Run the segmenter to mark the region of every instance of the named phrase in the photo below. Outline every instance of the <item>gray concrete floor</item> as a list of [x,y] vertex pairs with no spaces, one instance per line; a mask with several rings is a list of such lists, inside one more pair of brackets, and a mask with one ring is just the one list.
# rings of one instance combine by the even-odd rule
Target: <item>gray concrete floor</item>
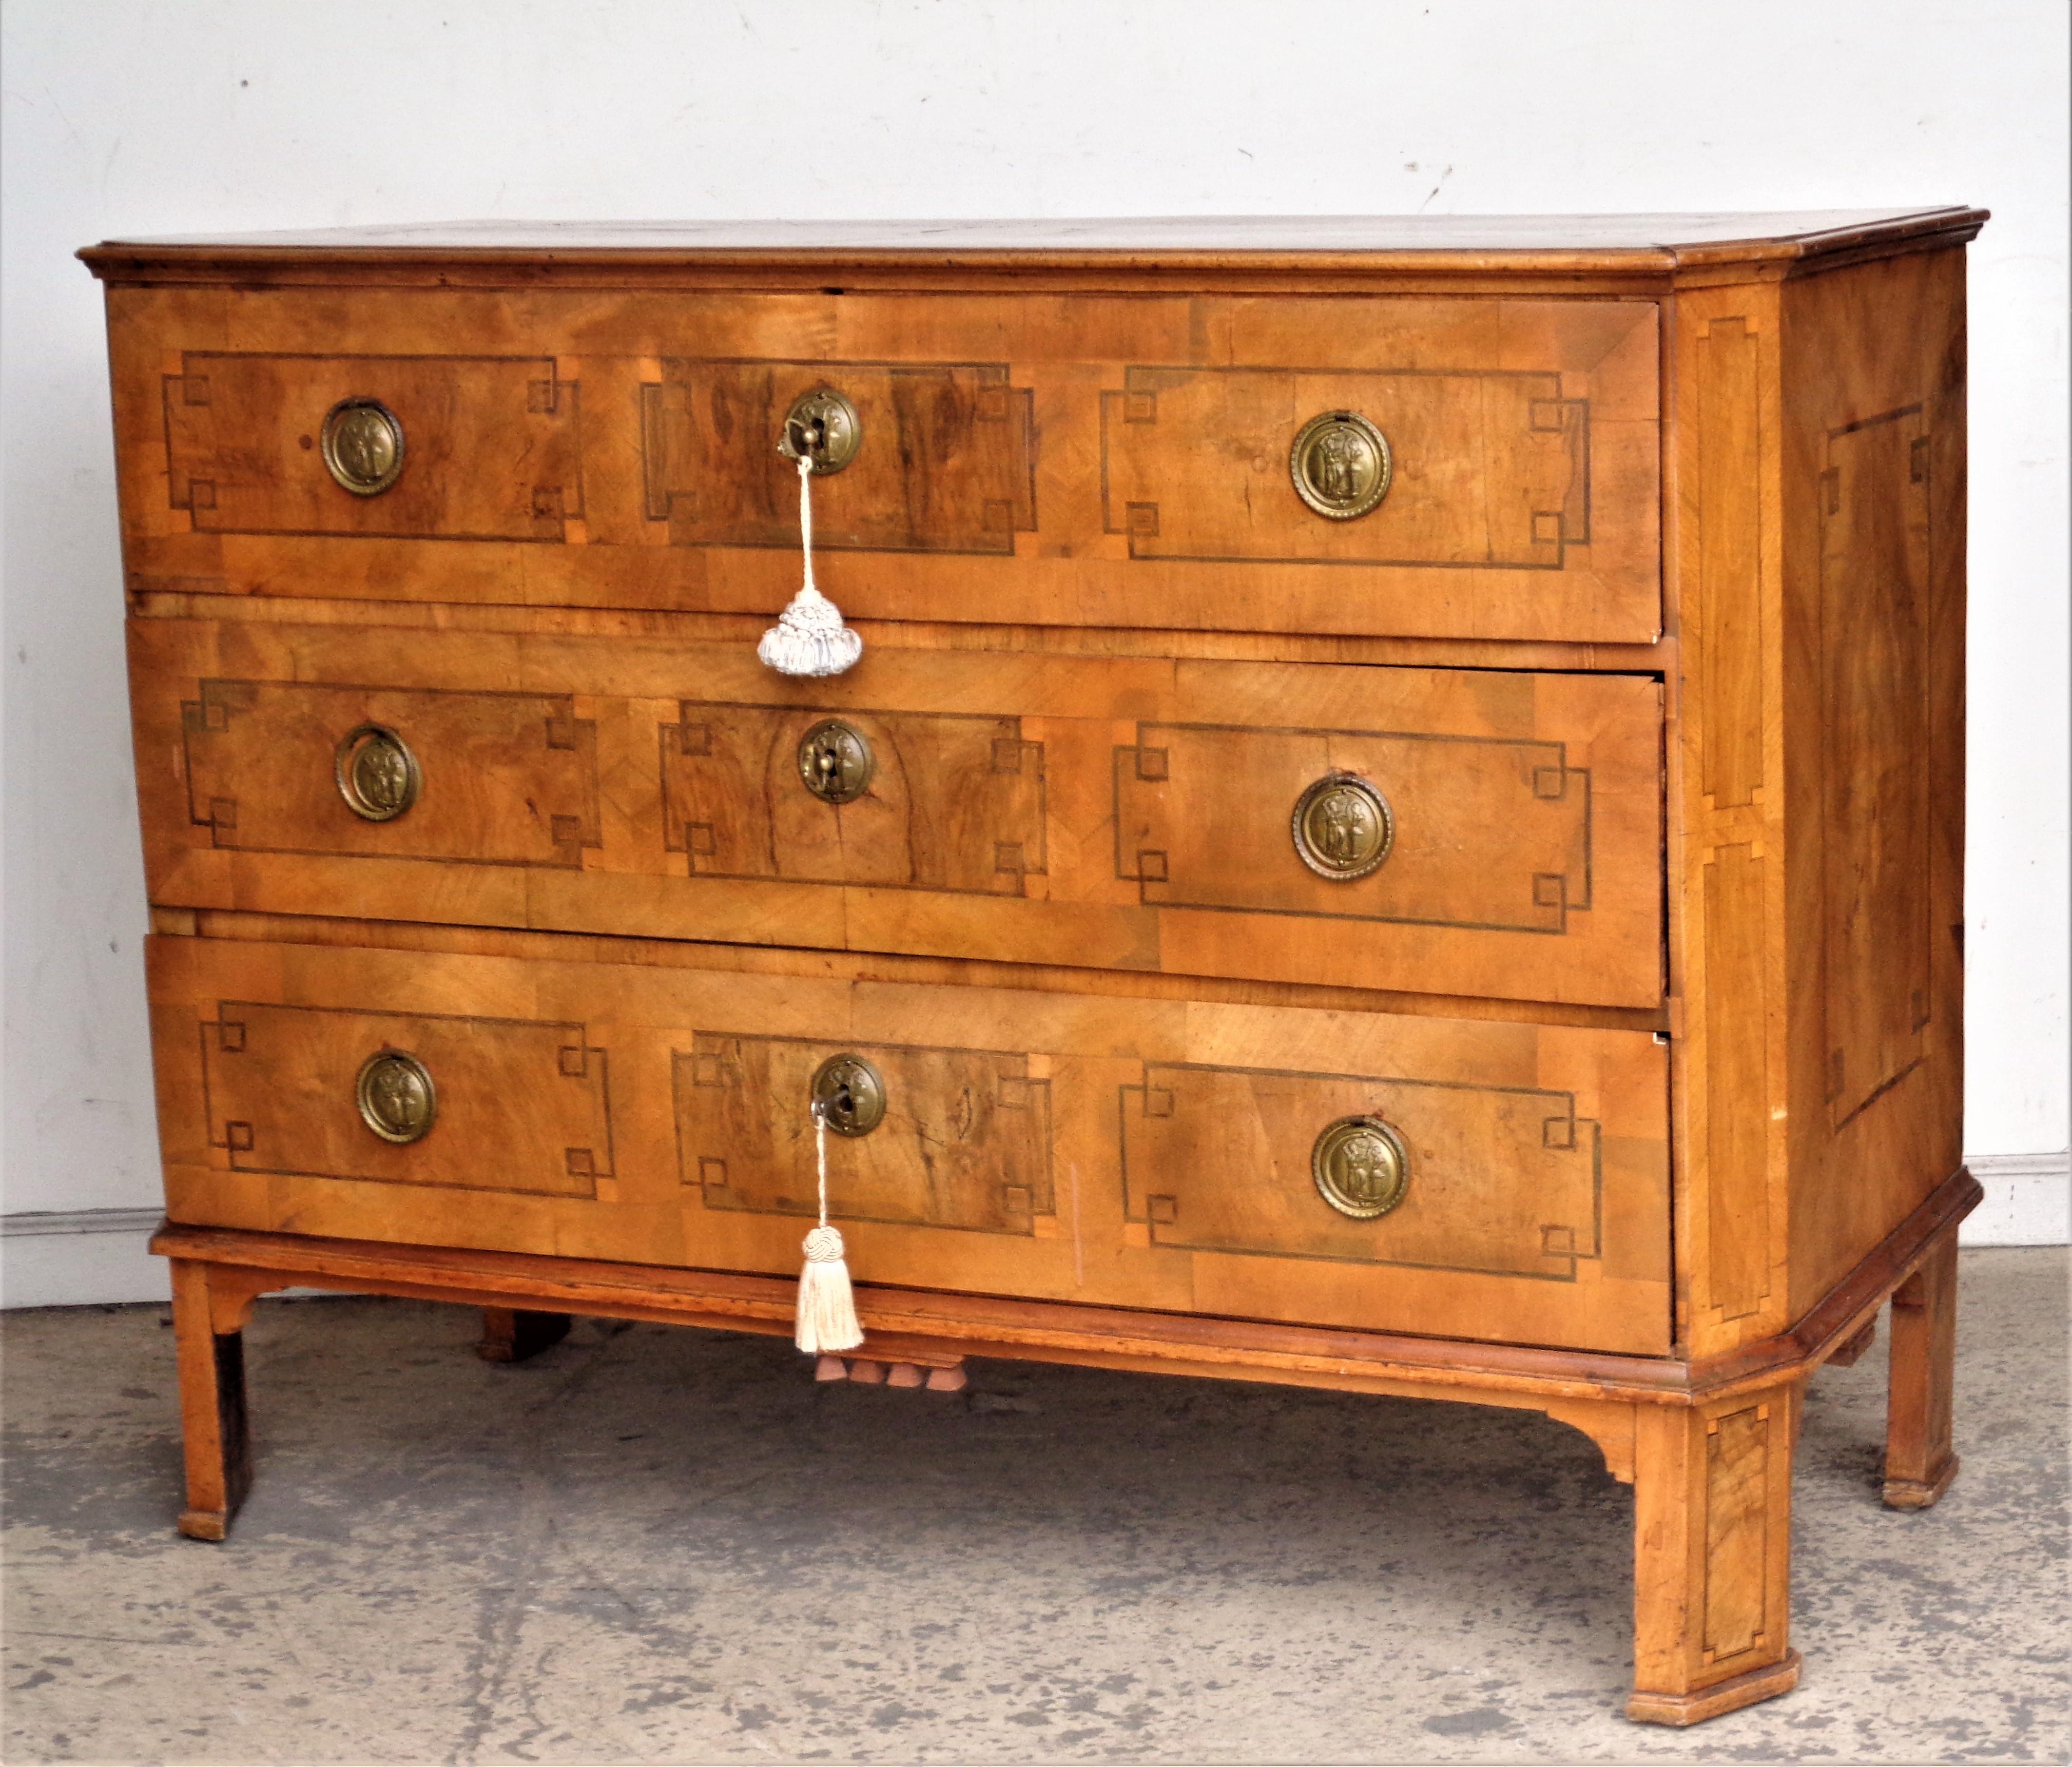
[[475,1314],[417,1303],[339,1299],[261,1303],[249,1335],[259,1477],[228,1546],[179,1539],[173,1345],[162,1308],[51,1309],[5,1317],[6,1760],[114,1762],[1202,1761],[2058,1761],[2067,1757],[2066,1255],[2043,1251],[1975,1251],[1963,1259],[1959,1482],[1936,1510],[1901,1515],[1880,1506],[1883,1350],[1813,1387],[1797,1479],[1794,1637],[1807,1663],[1798,1693],[1685,1733],[1628,1725],[1631,1501],[1584,1438],[1536,1414],[989,1362],[962,1397],[813,1383],[804,1359],[773,1340],[589,1321],[533,1364],[496,1369],[472,1357]]

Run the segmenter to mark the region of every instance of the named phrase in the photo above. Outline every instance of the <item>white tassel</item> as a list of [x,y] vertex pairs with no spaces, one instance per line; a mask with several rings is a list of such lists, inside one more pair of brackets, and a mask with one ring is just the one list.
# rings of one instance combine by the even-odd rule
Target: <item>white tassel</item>
[[826,1126],[821,1108],[816,1101],[813,1107],[819,1173],[819,1223],[804,1239],[804,1260],[796,1299],[795,1342],[798,1349],[808,1354],[838,1353],[859,1348],[865,1341],[856,1313],[842,1236],[828,1221]]
[[801,589],[780,614],[777,624],[766,631],[758,646],[758,659],[777,672],[791,676],[824,677],[841,674],[857,661],[864,647],[860,636],[845,626],[837,607],[819,592],[813,579],[812,517],[810,487],[812,467],[810,458],[802,454],[797,461],[800,482],[800,521],[804,558],[804,579]]

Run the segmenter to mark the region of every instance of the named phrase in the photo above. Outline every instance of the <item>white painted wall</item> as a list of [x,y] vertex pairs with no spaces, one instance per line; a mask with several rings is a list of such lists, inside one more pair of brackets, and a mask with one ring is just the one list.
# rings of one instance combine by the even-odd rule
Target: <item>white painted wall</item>
[[[1970,201],[1996,211],[1973,254],[1969,1147],[1981,1155],[2049,1156],[2066,1147],[2066,61],[2065,0],[1745,0],[1729,9],[1627,0],[1381,0],[1325,10],[1265,0],[9,0],[1,16],[0,351],[5,401],[5,1210],[148,1209],[158,1183],[138,946],[145,918],[126,737],[116,522],[98,290],[69,253],[105,236],[467,217],[876,216],[1786,209]],[[133,1227],[104,1235],[13,1235],[5,1241],[16,1301],[101,1299],[155,1283]],[[2000,1237],[2063,1236],[2063,1161],[1995,1167]]]

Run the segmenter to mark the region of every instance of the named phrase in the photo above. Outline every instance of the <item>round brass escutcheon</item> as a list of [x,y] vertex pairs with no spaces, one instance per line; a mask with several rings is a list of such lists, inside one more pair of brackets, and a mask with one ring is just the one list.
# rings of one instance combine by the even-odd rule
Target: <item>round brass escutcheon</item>
[[778,442],[779,452],[795,462],[803,458],[810,460],[816,476],[840,472],[855,458],[861,442],[861,424],[855,408],[845,397],[832,388],[822,388],[800,397],[787,412]]
[[1392,450],[1383,433],[1369,420],[1350,410],[1322,413],[1306,423],[1297,435],[1290,453],[1290,471],[1297,491],[1310,510],[1332,520],[1351,520],[1367,514],[1381,503],[1391,487],[1393,467]]
[[324,463],[338,485],[356,495],[372,496],[385,491],[397,480],[405,462],[405,438],[401,419],[378,400],[353,397],[339,401],[328,413],[322,427],[320,446]]
[[339,794],[354,813],[369,821],[386,821],[401,816],[417,801],[422,779],[416,758],[397,733],[386,726],[370,723],[357,726],[340,742],[335,754],[335,775]]
[[1398,1131],[1375,1116],[1355,1116],[1338,1119],[1323,1129],[1313,1148],[1312,1169],[1316,1187],[1326,1202],[1342,1214],[1355,1219],[1375,1218],[1399,1206],[1406,1193],[1409,1169],[1408,1153]]
[[886,1109],[886,1090],[881,1072],[868,1060],[852,1053],[830,1058],[816,1072],[810,1088],[813,1106],[832,1133],[857,1138],[869,1134],[882,1123]]
[[874,761],[866,740],[854,727],[839,719],[826,719],[812,727],[800,742],[797,758],[800,775],[808,790],[822,800],[833,805],[845,804],[865,795],[874,772]]
[[414,1056],[399,1050],[384,1049],[370,1058],[360,1068],[356,1083],[356,1099],[362,1119],[374,1134],[393,1144],[409,1144],[422,1137],[433,1125],[437,1112],[436,1091],[428,1069]]
[[1305,791],[1297,803],[1292,820],[1293,839],[1299,856],[1312,870],[1333,881],[1350,881],[1371,873],[1387,858],[1393,844],[1393,813],[1383,794],[1367,779],[1351,773],[1334,773],[1318,779]]

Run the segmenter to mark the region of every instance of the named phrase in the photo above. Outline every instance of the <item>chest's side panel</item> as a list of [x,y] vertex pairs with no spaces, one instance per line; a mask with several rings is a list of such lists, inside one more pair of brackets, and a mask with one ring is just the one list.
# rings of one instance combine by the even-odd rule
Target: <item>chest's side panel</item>
[[1790,867],[1792,1295],[1794,1313],[1810,1306],[1962,1161],[1966,444],[1963,254],[1952,251],[1858,266],[1787,286],[1785,318],[1787,807]]
[[1680,664],[1671,715],[1670,843],[1671,985],[1684,1033],[1677,1042],[1679,1306],[1694,1352],[1710,1354],[1786,1329],[1864,1256],[1960,1162],[1964,438],[1962,256],[1955,252],[1897,258],[1778,284],[1724,287],[1679,296],[1675,313],[1673,596]]

